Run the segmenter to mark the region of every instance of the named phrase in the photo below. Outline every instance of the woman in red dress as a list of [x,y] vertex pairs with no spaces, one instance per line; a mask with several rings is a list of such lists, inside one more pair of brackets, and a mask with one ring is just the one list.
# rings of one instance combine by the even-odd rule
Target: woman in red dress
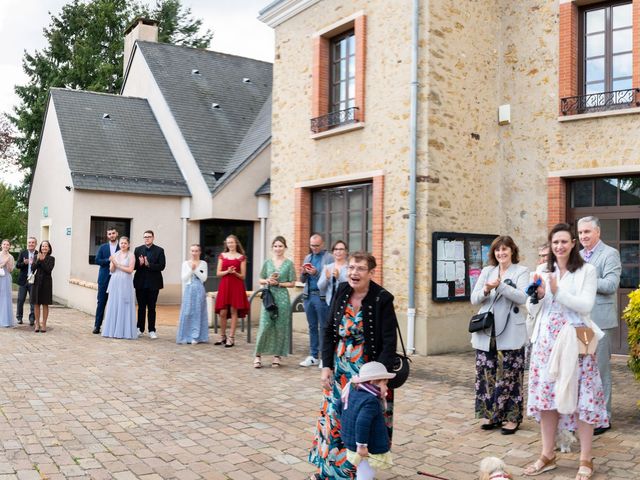
[[[238,318],[246,316],[250,308],[247,298],[244,282],[246,274],[246,259],[244,250],[238,238],[234,235],[229,235],[225,240],[225,247],[223,253],[219,255],[217,269],[217,276],[221,278],[216,299],[215,312],[220,315],[221,338],[213,344],[228,347],[233,347],[235,342],[235,334]],[[231,318],[230,336],[226,335],[227,318],[230,312]]]

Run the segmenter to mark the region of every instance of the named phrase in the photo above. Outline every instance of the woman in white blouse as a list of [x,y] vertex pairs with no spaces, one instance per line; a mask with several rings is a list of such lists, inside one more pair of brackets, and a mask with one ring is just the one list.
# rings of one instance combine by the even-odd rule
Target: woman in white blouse
[[207,263],[200,259],[201,253],[201,247],[197,243],[190,246],[190,254],[191,258],[182,264],[181,276],[183,287],[183,293],[179,325],[176,340],[178,344],[190,343],[195,344],[209,341],[208,320],[206,304],[206,295],[204,284],[207,278],[208,270]]
[[[602,384],[595,355],[595,344],[604,334],[591,319],[590,314],[595,302],[597,286],[597,275],[594,267],[582,259],[573,229],[567,224],[558,224],[551,231],[548,238],[551,249],[547,263],[539,266],[534,276],[534,281],[540,281],[537,291],[538,303],[527,302],[530,314],[536,319],[532,336],[532,347],[529,380],[527,413],[541,423],[542,451],[538,459],[524,470],[523,475],[534,476],[556,468],[555,437],[557,429],[577,431],[580,442],[580,462],[576,480],[588,480],[593,474],[591,450],[594,427],[606,427],[609,423]],[[582,352],[576,333],[576,327],[589,327],[594,333],[591,345]]]

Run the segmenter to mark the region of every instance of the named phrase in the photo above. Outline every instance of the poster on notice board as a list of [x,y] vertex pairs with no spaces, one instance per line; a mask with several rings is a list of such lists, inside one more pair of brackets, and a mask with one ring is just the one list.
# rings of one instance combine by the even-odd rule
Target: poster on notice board
[[432,237],[432,299],[437,302],[444,302],[468,300],[481,272],[482,268],[488,264],[488,255],[491,243],[497,235],[466,233],[444,232],[433,232]]

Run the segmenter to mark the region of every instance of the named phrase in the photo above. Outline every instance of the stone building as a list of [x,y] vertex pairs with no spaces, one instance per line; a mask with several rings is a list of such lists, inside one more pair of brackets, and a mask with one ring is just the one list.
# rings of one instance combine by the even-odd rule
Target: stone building
[[242,241],[248,254],[247,285],[250,290],[257,277],[264,256],[268,207],[268,184],[270,165],[270,133],[272,64],[260,61],[206,50],[157,43],[157,26],[145,20],[139,20],[130,27],[126,39],[125,81],[120,95],[114,95],[53,88],[49,96],[40,146],[29,198],[28,233],[40,239],[51,239],[56,265],[53,274],[54,296],[58,301],[90,313],[95,310],[98,267],[92,263],[98,246],[106,240],[106,228],[112,225],[131,238],[132,247],[143,244],[143,231],[154,230],[156,243],[165,249],[167,261],[159,303],[179,303],[181,296],[180,266],[191,243],[200,243],[209,264],[208,292],[217,289],[216,264],[225,236],[234,232]]
[[[594,213],[603,219],[603,239],[621,251],[623,270],[619,305],[639,282],[640,141],[635,133],[640,125],[640,1],[615,2],[528,0],[438,0],[418,3],[417,38],[413,39],[414,2],[407,0],[276,0],[260,11],[260,19],[276,30],[273,99],[271,187],[272,228],[295,240],[295,260],[299,264],[312,231],[321,231],[330,240],[345,238],[352,249],[370,249],[380,261],[377,277],[396,297],[396,307],[403,330],[409,333],[412,350],[426,354],[470,348],[466,324],[474,309],[466,299],[479,268],[486,263],[486,246],[492,235],[509,233],[521,248],[523,262],[532,267],[536,264],[536,246],[545,240],[549,225]],[[409,308],[409,223],[414,210],[416,223],[415,278],[415,330]],[[417,65],[416,144],[412,144],[412,66]],[[411,205],[411,160],[414,149],[416,161],[416,210]],[[614,351],[625,352],[625,331],[622,327]],[[411,59],[416,46],[417,62]]]

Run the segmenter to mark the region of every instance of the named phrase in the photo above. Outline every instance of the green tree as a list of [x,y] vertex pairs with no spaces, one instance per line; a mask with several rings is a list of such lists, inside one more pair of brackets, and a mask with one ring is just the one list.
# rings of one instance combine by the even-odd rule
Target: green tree
[[20,206],[16,200],[15,192],[9,187],[0,182],[0,239],[8,238],[13,245],[24,245],[27,225],[26,223],[27,215],[25,208]]
[[25,52],[23,59],[23,68],[29,79],[26,85],[16,86],[15,90],[21,101],[10,118],[20,134],[16,137],[16,145],[19,152],[18,164],[26,172],[23,184],[17,190],[20,202],[25,205],[37,154],[49,90],[53,87],[61,87],[111,93],[117,93],[122,85],[123,55],[124,41],[123,32],[135,17],[140,16],[156,19],[159,23],[159,41],[203,48],[207,48],[213,36],[209,30],[201,34],[202,21],[192,17],[190,9],[182,7],[180,0],[156,0],[155,6],[151,8],[134,0],[93,0],[88,2],[73,0],[64,6],[58,15],[51,15],[50,25],[43,30],[47,44],[45,48],[32,54]]

